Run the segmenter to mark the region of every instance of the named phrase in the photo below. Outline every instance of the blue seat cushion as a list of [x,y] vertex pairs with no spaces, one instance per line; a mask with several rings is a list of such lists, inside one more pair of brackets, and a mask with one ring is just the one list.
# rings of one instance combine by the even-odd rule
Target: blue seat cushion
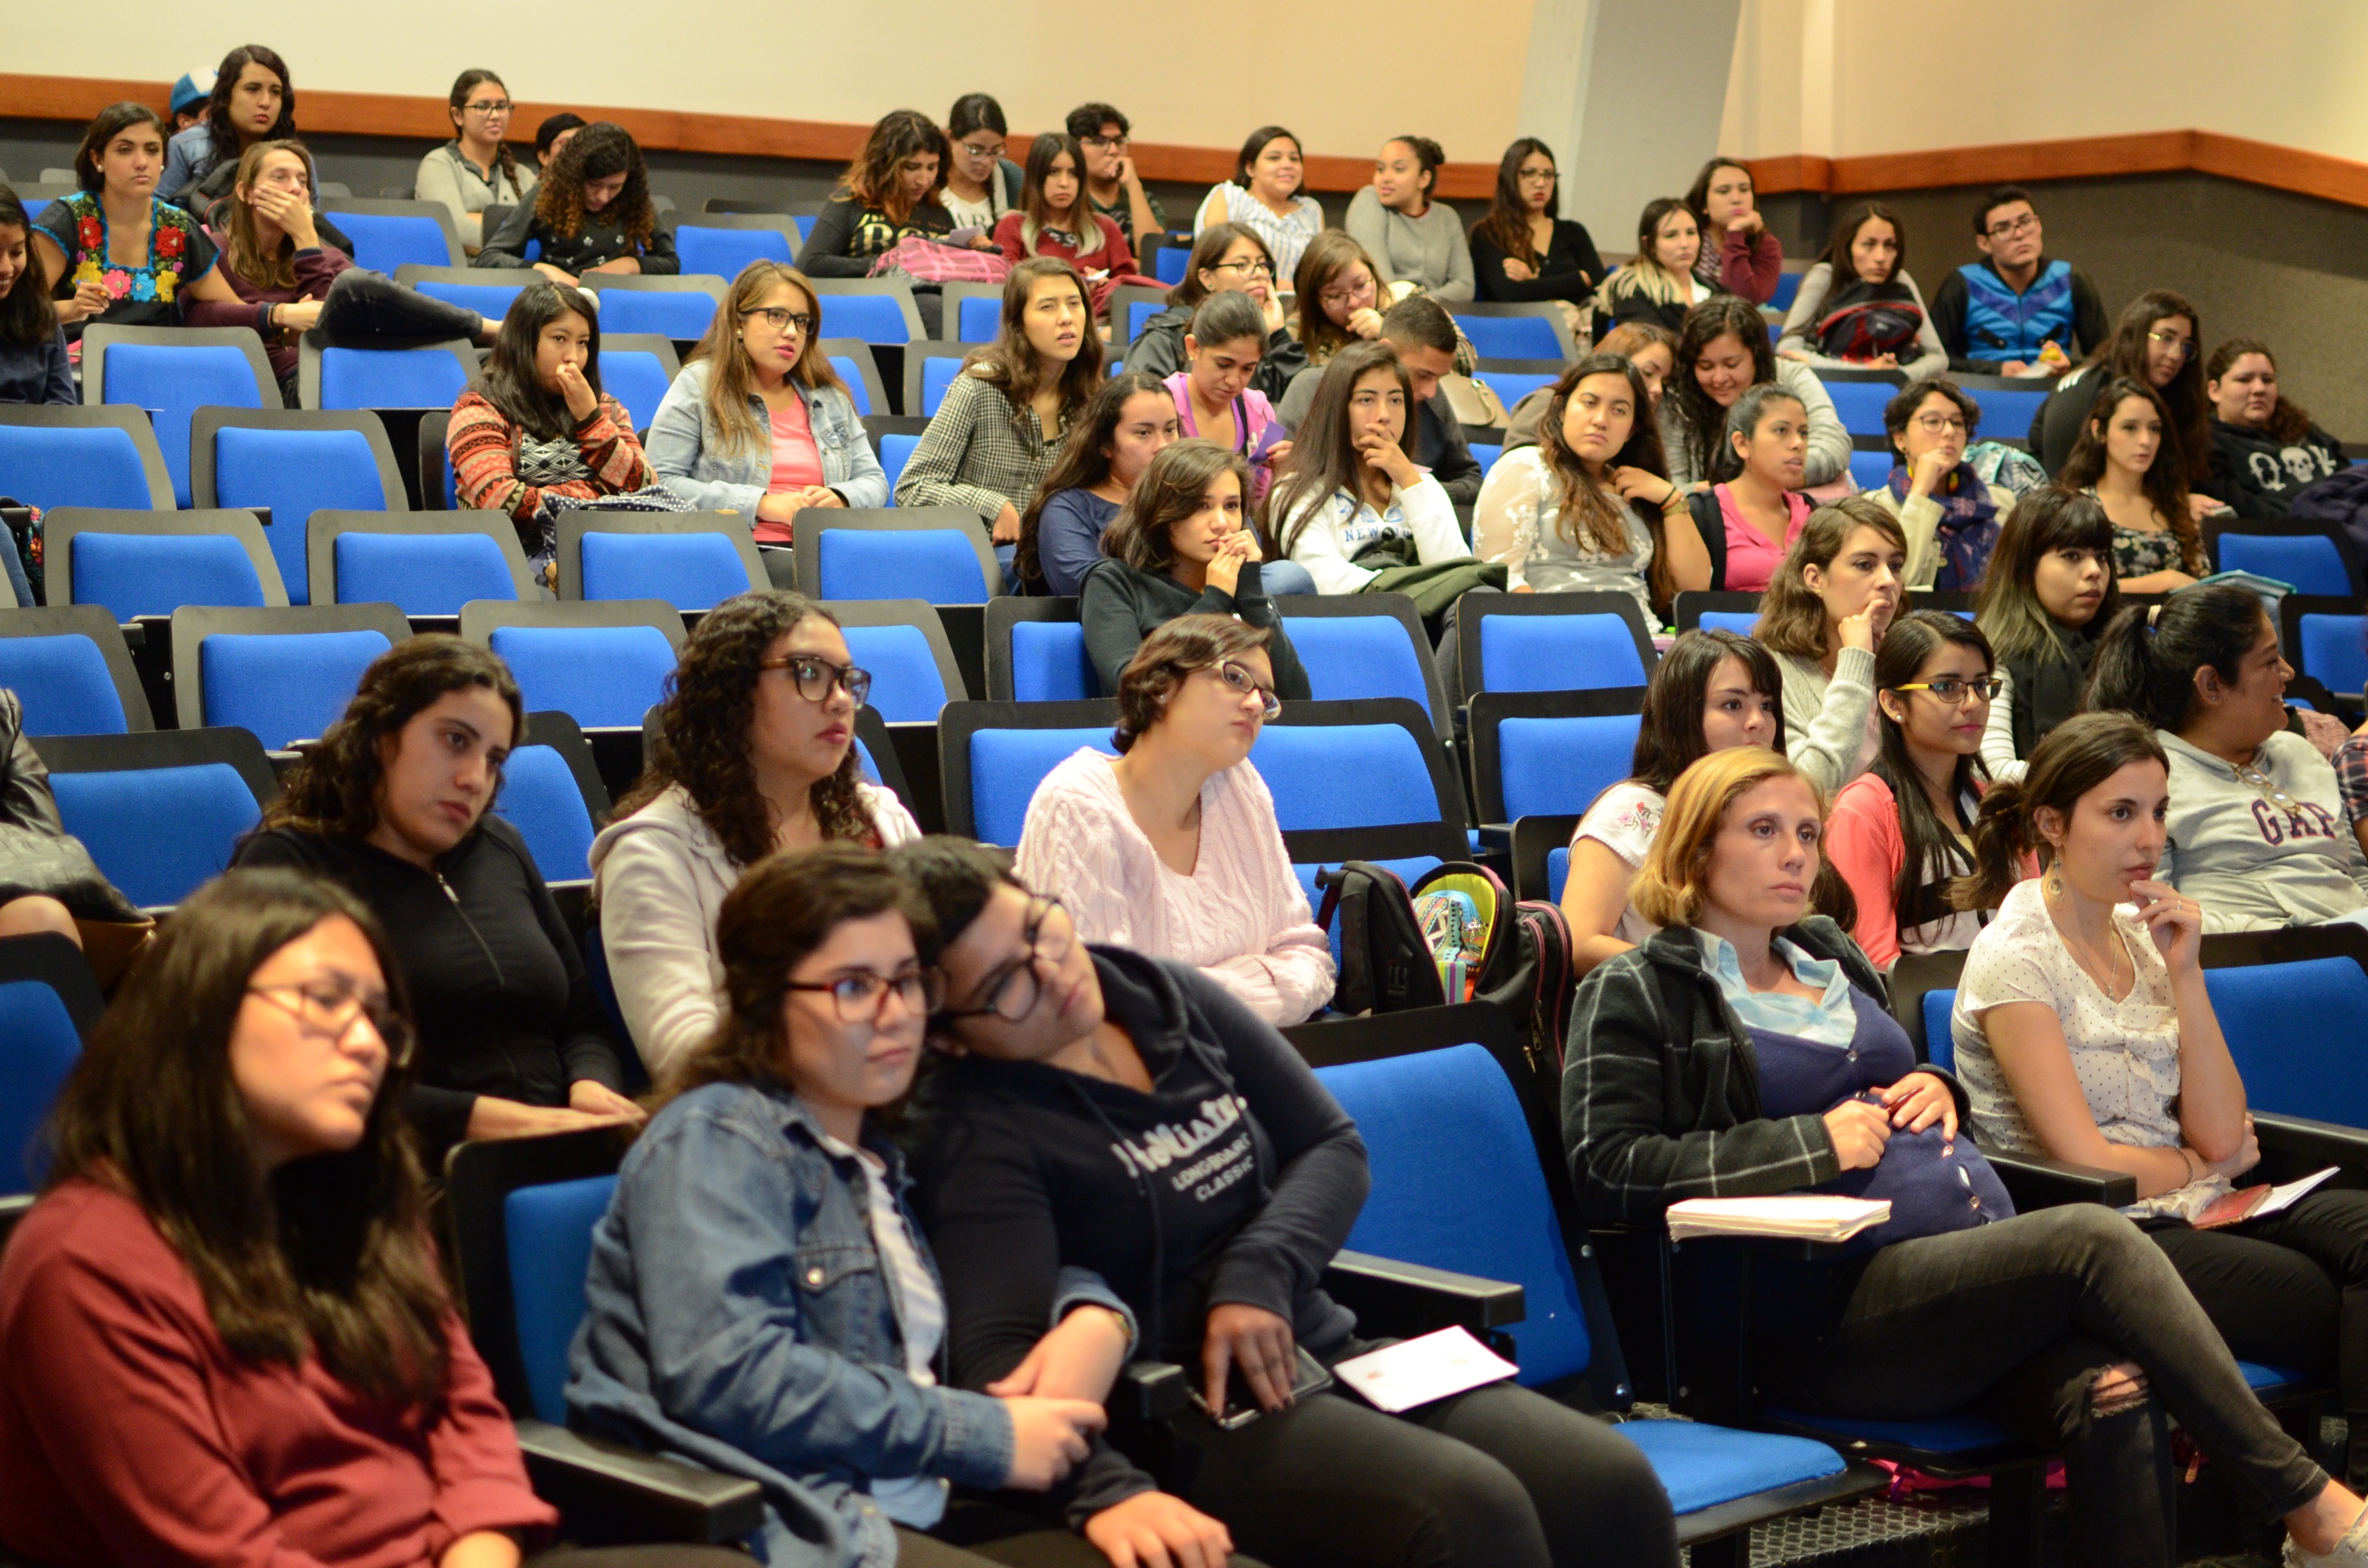
[[261,811],[243,777],[226,763],[211,763],[151,769],[51,774],[51,782],[63,826],[85,844],[103,871],[134,903],[143,907],[176,904],[201,883],[226,869],[238,839],[259,823]]
[[1680,1516],[1777,1489],[1841,1473],[1846,1462],[1830,1446],[1804,1437],[1736,1430],[1690,1421],[1643,1420],[1624,1422],[1613,1429],[1643,1451],[1669,1495],[1672,1510]]
[[970,737],[971,790],[974,836],[982,842],[1009,847],[1018,846],[1029,802],[1038,786],[1054,766],[1086,746],[1114,756],[1108,729],[1069,728],[1064,729],[980,730]]
[[1249,757],[1274,797],[1280,827],[1285,832],[1440,822],[1439,797],[1421,747],[1409,732],[1395,724],[1267,725],[1254,744]]
[[319,403],[324,409],[402,408],[449,409],[468,386],[468,376],[455,355],[439,348],[390,350],[330,347],[321,351]]
[[455,283],[437,280],[424,280],[414,286],[420,293],[476,312],[496,323],[503,319],[523,288],[516,285]]
[[833,527],[822,532],[817,542],[819,597],[826,600],[892,598],[917,598],[932,604],[981,604],[988,595],[986,580],[971,537],[951,529],[875,529]]
[[1424,665],[1403,624],[1389,615],[1341,617],[1292,617],[1282,622],[1292,646],[1307,673],[1314,700],[1338,700],[1386,697],[1404,697],[1430,712],[1430,697]]
[[1509,692],[1569,690],[1645,686],[1647,676],[1629,623],[1616,615],[1484,615],[1480,627],[1481,680],[1474,689]]
[[[845,356],[833,356],[830,362],[847,387],[859,416],[868,416],[877,412],[871,405],[867,381],[854,358]],[[912,444],[917,444],[917,437],[904,437],[908,443],[905,449],[908,454]],[[891,471],[890,476],[892,488],[895,471]]]
[[140,451],[128,433],[113,427],[51,427],[0,425],[0,474],[6,475],[6,493],[21,502],[45,510],[63,506],[150,510],[152,497]]
[[1885,436],[1884,412],[1891,400],[1897,395],[1898,389],[1886,381],[1838,381],[1822,384],[1828,394],[1844,430],[1850,435]]
[[63,1082],[80,1054],[80,1041],[71,1017],[56,992],[47,985],[29,980],[0,983],[0,1040],[8,1043],[0,1055],[0,1198],[32,1192],[46,1173],[46,1154],[36,1147],[36,1136]]
[[665,680],[676,665],[675,653],[664,634],[656,627],[503,627],[495,628],[488,640],[491,650],[509,664],[529,711],[566,711],[581,726],[641,727],[648,710],[663,699]]
[[1952,989],[1927,991],[1922,999],[1922,1017],[1925,1024],[1928,1061],[1944,1070],[1953,1071],[1953,1036],[1952,1017],[1956,991]]
[[912,341],[912,334],[898,300],[885,294],[845,294],[832,292],[820,295],[822,322],[818,336],[829,338],[852,338],[873,344],[900,345]]
[[880,440],[879,459],[890,489],[890,506],[894,506],[894,487],[919,440],[918,436],[884,434]]
[[714,314],[716,300],[702,290],[602,290],[599,295],[603,331],[653,334],[677,339],[696,339],[703,335]]
[[949,697],[934,653],[922,630],[907,625],[879,627],[848,626],[843,629],[854,664],[873,676],[868,703],[888,722],[934,722]]
[[583,597],[587,600],[655,597],[664,599],[679,610],[705,610],[751,589],[750,573],[731,540],[720,532],[650,534],[590,531],[582,536],[581,571]]
[[2357,694],[2368,686],[2368,620],[2358,615],[2335,616],[2305,613],[2299,618],[2298,636],[2301,663],[2307,673],[2338,694]]
[[640,350],[604,351],[600,363],[603,389],[623,404],[635,430],[647,430],[671,383],[656,354]]
[[505,1199],[504,1214],[518,1339],[535,1416],[564,1425],[571,1342],[587,1310],[586,1289],[595,1228],[606,1212],[616,1184],[613,1175],[513,1189]]
[[1455,315],[1454,319],[1480,359],[1559,359],[1562,356],[1561,345],[1549,322],[1539,316]]
[[1565,887],[1569,871],[1570,851],[1566,845],[1550,850],[1546,858],[1547,896],[1550,901],[1559,903]]
[[595,827],[576,780],[565,759],[552,746],[529,744],[511,751],[503,767],[502,785],[494,809],[518,827],[546,882],[589,877],[588,853],[595,835]]
[[2368,1017],[2368,974],[2348,958],[2325,958],[2274,964],[2205,970],[2206,988],[2252,1108],[2355,1127],[2368,1127],[2368,1056],[2328,1034],[2329,1021]]
[[792,258],[787,237],[779,231],[711,227],[686,223],[676,228],[675,239],[681,269],[684,273],[709,274],[734,279],[752,261],[768,260],[789,266]]
[[1497,733],[1499,774],[1508,820],[1531,815],[1583,812],[1604,789],[1630,776],[1641,721],[1637,714],[1554,718],[1507,718],[1499,723]]
[[1704,630],[1725,630],[1748,638],[1753,634],[1759,619],[1759,611],[1740,611],[1709,610],[1700,616],[1698,625]]
[[1026,702],[1081,699],[1098,696],[1098,678],[1087,655],[1081,625],[1075,622],[1022,622],[1010,628],[1014,700]]
[[1963,1454],[2016,1443],[2013,1433],[1987,1417],[1965,1412],[1917,1420],[1884,1420],[1816,1415],[1782,1406],[1768,1405],[1764,1413],[1773,1420],[1845,1437],[1899,1448],[1918,1449],[1941,1455]]
[[272,520],[265,529],[291,605],[309,603],[307,522],[314,510],[386,510],[389,500],[370,442],[362,432],[351,430],[303,430],[233,426],[217,431],[215,449],[216,505],[224,507],[269,507]]
[[291,634],[216,634],[204,637],[199,647],[202,706],[207,725],[245,727],[268,749],[282,749],[297,739],[318,738],[342,713],[370,663],[391,647],[386,635],[374,630]]
[[241,349],[232,345],[178,346],[120,344],[110,347],[105,356],[105,402],[150,409],[153,427],[180,507],[192,506],[188,455],[191,412],[199,406],[263,407],[253,368]]
[[457,616],[464,604],[476,599],[516,600],[517,584],[497,541],[484,533],[414,534],[347,532],[336,536],[333,551],[337,598],[340,603],[393,603],[408,616]]
[[184,605],[259,608],[267,604],[258,574],[244,542],[230,534],[154,535],[88,532],[75,535],[72,549],[74,602],[102,604],[120,624],[143,616],[167,616]]
[[332,211],[328,214],[354,243],[354,260],[359,266],[392,276],[401,265],[411,264],[440,267],[458,264],[440,226],[433,219],[424,216]]
[[920,413],[925,416],[934,416],[939,411],[953,381],[961,373],[962,359],[938,357],[925,359],[922,371],[922,400]]
[[0,637],[0,686],[15,691],[22,700],[24,731],[29,736],[126,733],[129,727],[120,698],[101,650],[85,636],[71,635]]
[[2219,568],[2224,571],[2245,570],[2289,583],[2304,595],[2349,597],[2355,591],[2341,554],[2330,539],[2319,536],[2250,535],[2224,532],[2219,539]]
[[1000,301],[993,296],[967,296],[960,301],[956,336],[962,342],[985,343],[993,341],[1000,330]]

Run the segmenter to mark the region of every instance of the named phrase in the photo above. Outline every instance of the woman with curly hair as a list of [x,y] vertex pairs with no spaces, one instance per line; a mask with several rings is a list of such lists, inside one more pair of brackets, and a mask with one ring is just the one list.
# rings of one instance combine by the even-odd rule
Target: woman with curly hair
[[387,927],[397,967],[417,996],[418,1062],[404,1100],[433,1169],[440,1169],[445,1150],[462,1140],[526,1136],[641,1119],[625,1095],[621,1060],[575,944],[519,831],[490,810],[523,718],[519,692],[504,662],[488,651],[447,634],[409,639],[369,666],[344,714],[292,772],[233,859],[238,867],[286,867],[324,877],[351,891]]
[[[657,225],[643,154],[631,134],[615,123],[601,121],[583,127],[555,157],[531,204],[518,205],[473,259],[476,267],[516,269],[530,267],[554,281],[573,287],[586,272],[672,277],[680,270],[672,235]],[[528,259],[529,244],[539,244],[539,259]]]
[[653,1079],[660,1080],[712,1035],[724,1015],[723,973],[715,946],[718,911],[743,871],[774,851],[836,841],[882,847],[919,836],[919,827],[890,791],[862,781],[853,721],[870,688],[870,674],[855,666],[837,620],[817,604],[793,593],[771,588],[739,596],[711,610],[687,642],[659,712],[660,728],[643,777],[623,798],[590,853],[607,958],[623,1017]]

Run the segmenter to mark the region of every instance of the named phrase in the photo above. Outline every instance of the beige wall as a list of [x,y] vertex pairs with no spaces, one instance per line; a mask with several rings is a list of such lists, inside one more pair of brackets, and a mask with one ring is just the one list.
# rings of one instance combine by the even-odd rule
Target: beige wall
[[[317,13],[329,26],[291,28],[287,7],[247,0],[220,0],[165,27],[113,28],[97,55],[87,31],[70,25],[14,28],[5,71],[168,81],[253,38],[287,55],[300,93],[306,87],[440,97],[461,68],[487,65],[524,99],[862,123],[895,107],[916,107],[938,118],[964,91],[995,92],[1017,129],[1043,130],[1089,97],[1119,104],[1144,141],[1233,148],[1259,123],[1286,123],[1313,153],[1368,156],[1390,135],[1416,130],[1435,137],[1453,160],[1493,163],[1515,131],[1531,0],[1458,0],[1450,7],[1403,0],[1276,6],[1251,0],[1207,0],[1179,24],[1172,8],[1139,6],[1084,7],[1044,0],[981,6],[973,0],[879,0],[751,7],[741,0],[509,0],[493,15],[476,0],[404,0],[401,27],[356,25],[343,6]],[[1409,91],[1416,70],[1439,91]]]
[[2368,95],[2359,67],[2368,56],[2368,4],[2336,0],[1990,0],[1956,13],[1966,31],[1939,48],[1926,15],[1887,0],[1744,0],[1720,146],[1738,157],[1801,153],[1834,157],[2194,128],[2357,160],[2368,160]]

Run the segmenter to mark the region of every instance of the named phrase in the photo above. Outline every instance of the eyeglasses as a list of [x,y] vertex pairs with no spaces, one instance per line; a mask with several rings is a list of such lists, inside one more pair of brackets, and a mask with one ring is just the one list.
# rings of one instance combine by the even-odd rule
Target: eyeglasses
[[368,999],[345,983],[323,981],[248,986],[247,994],[256,995],[294,1018],[305,1036],[325,1039],[342,1048],[357,1022],[367,1017],[395,1069],[409,1065],[414,1046],[412,1028],[383,994]]
[[801,698],[818,703],[827,700],[834,689],[844,689],[859,708],[867,700],[872,678],[871,672],[850,665],[840,665],[812,654],[795,654],[758,661],[759,670],[782,669],[789,671]]
[[1211,269],[1222,272],[1234,272],[1245,278],[1273,276],[1273,267],[1269,260],[1261,256],[1218,263]]
[[742,312],[743,320],[749,316],[761,316],[777,331],[803,337],[810,336],[816,324],[814,315],[778,307],[761,307]]
[[2176,350],[2182,359],[2191,359],[2196,355],[2198,345],[2194,339],[2150,329],[2146,335],[2149,344],[2159,347],[2168,347]]
[[2235,777],[2294,818],[2299,820],[2303,815],[2303,809],[2300,803],[2258,767],[2250,764],[2241,764],[2235,767]]
[[[1039,966],[1057,969],[1066,959],[1076,940],[1076,928],[1060,900],[1052,896],[1032,895],[1022,937],[1029,952],[992,972],[979,988],[980,1006],[938,1013],[940,1021],[993,1016],[1012,1023],[1025,1019],[1037,1005],[1042,988]],[[1057,911],[1062,918],[1056,926],[1052,918]]]
[[1539,171],[1523,169],[1517,172],[1516,179],[1521,183],[1543,184],[1553,184],[1558,179],[1558,171],[1552,169]]
[[1377,296],[1377,289],[1374,281],[1369,275],[1358,283],[1320,290],[1318,294],[1319,302],[1328,306],[1351,304],[1360,300],[1371,300]]
[[988,146],[981,146],[963,142],[959,142],[955,144],[958,151],[973,159],[982,161],[1001,159],[1007,152],[1007,143],[1000,142]]
[[1122,134],[1115,137],[1091,136],[1080,138],[1081,145],[1097,150],[1125,149],[1131,144],[1131,137]]
[[827,994],[832,999],[839,1021],[851,1024],[876,1022],[891,992],[911,1011],[916,1014],[932,1014],[942,1001],[942,978],[935,971],[913,968],[887,977],[867,971],[851,971],[820,983],[784,983],[784,991]]
[[1916,416],[1916,425],[1927,434],[1937,436],[1952,432],[1961,435],[1967,433],[1967,425],[1963,418],[1933,414],[1923,414]]
[[1930,682],[1907,684],[1889,688],[1896,692],[1927,691],[1939,700],[1952,706],[1960,705],[1970,697],[1985,701],[1995,700],[2002,688],[2004,681],[1995,676],[1966,680],[1952,677],[1942,677]]
[[2041,223],[2035,213],[2026,213],[2013,221],[1990,227],[1985,233],[1994,240],[2021,235],[2037,230]]
[[1261,699],[1263,718],[1271,722],[1281,710],[1281,700],[1272,688],[1259,683],[1247,668],[1233,661],[1224,661],[1214,667],[1214,672],[1228,689],[1238,695],[1247,696],[1256,692]]
[[472,102],[463,106],[467,111],[490,118],[512,112],[514,106],[511,102],[505,100],[491,102]]

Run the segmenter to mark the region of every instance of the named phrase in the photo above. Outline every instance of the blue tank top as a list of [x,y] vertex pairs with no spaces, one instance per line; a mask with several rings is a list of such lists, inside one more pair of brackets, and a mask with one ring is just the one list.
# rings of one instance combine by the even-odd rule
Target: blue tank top
[[[1962,1230],[2013,1216],[2012,1200],[1962,1125],[1953,1145],[1938,1122],[1919,1134],[1895,1129],[1875,1167],[1848,1171],[1811,1190],[1892,1202],[1892,1218],[1839,1248],[1835,1260],[1866,1254],[1896,1242]],[[1872,999],[1853,986],[1850,993],[1857,1026],[1847,1048],[1756,1028],[1748,1029],[1757,1057],[1764,1113],[1771,1117],[1821,1115],[1845,1100],[1861,1098],[1876,1104],[1875,1092],[1917,1070],[1912,1046],[1900,1026]]]

